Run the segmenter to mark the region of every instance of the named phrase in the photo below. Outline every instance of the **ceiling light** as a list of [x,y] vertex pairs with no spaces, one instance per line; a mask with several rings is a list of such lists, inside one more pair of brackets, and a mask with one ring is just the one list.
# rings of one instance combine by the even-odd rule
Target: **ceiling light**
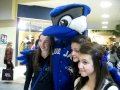
[[27,21],[21,20],[18,22],[18,28],[23,30],[27,29]]
[[103,29],[109,28],[106,26],[102,26]]
[[100,6],[103,8],[108,8],[113,5],[112,4],[112,3],[108,1],[104,1],[100,3]]
[[102,24],[108,24],[108,21],[103,21]]
[[116,36],[113,36],[113,38],[116,38]]
[[105,18],[109,18],[111,16],[107,14],[104,14],[100,17]]

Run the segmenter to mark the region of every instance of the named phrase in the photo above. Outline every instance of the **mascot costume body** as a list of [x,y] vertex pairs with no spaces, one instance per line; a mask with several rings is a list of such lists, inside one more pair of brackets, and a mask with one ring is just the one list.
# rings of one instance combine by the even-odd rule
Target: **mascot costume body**
[[85,31],[87,26],[86,17],[90,12],[90,8],[88,6],[81,4],[69,4],[71,5],[66,5],[58,7],[52,10],[51,13],[50,13],[53,25],[53,26],[48,27],[44,30],[42,34],[47,36],[51,36],[55,37],[55,43],[53,47],[52,66],[52,70],[54,85],[55,90],[72,90],[74,89],[73,68],[73,62],[70,58],[71,48],[71,40],[75,37],[81,34]]
[[[82,35],[86,29],[87,26],[86,17],[90,12],[91,11],[89,7],[85,5],[81,4],[68,4],[70,5],[66,5],[58,7],[52,10],[50,14],[52,21],[53,25],[46,28],[45,29],[42,34],[46,36],[51,36],[55,38],[55,42],[53,47],[52,60],[52,71],[54,86],[54,90],[72,90],[74,89],[73,66],[73,62],[70,57],[71,57],[70,52],[71,54],[71,40],[75,37],[79,35]],[[26,53],[33,51],[32,50],[28,51],[22,51],[22,56],[16,58],[19,60],[24,60],[20,63],[23,64],[27,63],[28,60],[26,60],[28,56],[28,54]],[[111,68],[110,67],[110,71],[112,75],[113,76],[118,76],[113,78],[115,79],[113,80],[117,81],[117,84],[120,85],[120,77],[117,72],[117,71]]]

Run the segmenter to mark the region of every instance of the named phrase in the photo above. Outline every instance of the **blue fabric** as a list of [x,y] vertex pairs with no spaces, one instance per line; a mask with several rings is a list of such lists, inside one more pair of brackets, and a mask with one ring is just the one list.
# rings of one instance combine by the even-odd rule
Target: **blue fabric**
[[70,58],[71,46],[69,45],[72,45],[68,42],[65,43],[68,45],[64,45],[62,41],[56,41],[52,55],[53,55],[52,58],[52,70],[53,74],[54,86],[55,90],[73,90],[74,86],[74,81],[72,77],[73,77],[73,73],[69,71],[69,68],[72,68],[73,64],[72,60]]
[[25,59],[19,63],[22,65],[24,65],[28,64],[28,60],[26,59]]
[[33,51],[33,48],[32,50],[30,49],[26,50],[24,50],[20,52],[20,53],[24,55],[28,55],[29,52]]
[[29,50],[31,49],[27,50],[24,50],[19,53],[23,54],[21,56],[17,56],[16,59],[17,60],[21,61],[20,64],[23,65],[27,64],[28,63],[28,59],[27,61],[28,57],[27,59],[29,53],[33,51],[34,50]]
[[82,34],[82,35],[87,36],[88,36],[88,30],[85,30]]
[[15,58],[18,60],[23,60],[27,57],[25,55],[22,55]]
[[112,68],[108,67],[110,68],[108,68],[110,73],[113,78],[113,79],[115,82],[119,87],[120,89],[120,73],[118,69],[114,67]]
[[60,6],[52,10],[50,14],[52,16],[50,17],[55,17],[56,16],[62,12],[67,10],[68,9],[75,7],[84,7],[84,14],[82,15],[87,16],[90,12],[91,11],[90,7],[87,6],[83,4],[70,4],[68,5]]

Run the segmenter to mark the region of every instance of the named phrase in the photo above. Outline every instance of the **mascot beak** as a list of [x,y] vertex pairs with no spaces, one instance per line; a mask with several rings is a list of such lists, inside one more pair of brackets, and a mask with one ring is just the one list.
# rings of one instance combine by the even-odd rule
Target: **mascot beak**
[[52,26],[48,26],[50,27],[45,28],[42,34],[46,36],[47,35],[48,36],[52,36],[58,38],[65,38],[66,36],[70,36],[78,34],[79,33],[75,31],[70,28],[64,26],[60,26],[54,25]]

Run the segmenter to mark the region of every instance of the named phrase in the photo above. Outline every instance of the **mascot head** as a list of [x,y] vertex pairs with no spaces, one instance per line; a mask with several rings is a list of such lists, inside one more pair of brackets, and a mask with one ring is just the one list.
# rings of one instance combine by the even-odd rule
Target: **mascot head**
[[90,12],[91,11],[89,7],[85,5],[81,4],[68,4],[70,5],[66,5],[58,7],[52,10],[50,14],[52,21],[53,25],[49,27],[45,28],[45,29],[42,34],[45,35],[49,36],[53,36],[59,39],[63,39],[61,40],[65,39],[64,40],[72,37],[78,35],[76,34],[81,34],[85,31],[87,26],[86,17]]

